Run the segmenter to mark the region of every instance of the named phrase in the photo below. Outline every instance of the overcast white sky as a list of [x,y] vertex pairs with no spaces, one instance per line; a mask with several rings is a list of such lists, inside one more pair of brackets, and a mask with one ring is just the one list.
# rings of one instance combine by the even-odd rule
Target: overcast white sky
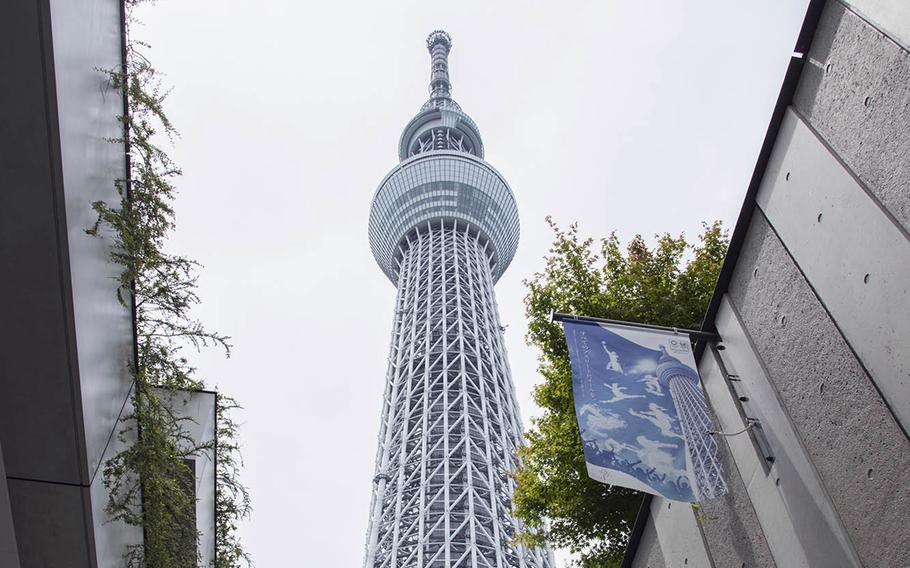
[[529,396],[536,381],[536,353],[524,344],[523,280],[539,269],[552,237],[543,219],[551,214],[562,226],[577,221],[585,234],[601,238],[615,229],[623,240],[664,231],[697,235],[701,220],[735,221],[808,0],[775,1],[529,2],[347,2],[164,0],[142,12],[145,26],[137,35],[153,44],[152,58],[174,88],[167,107],[182,136],[171,154],[182,167],[175,249],[203,262],[201,319],[234,338],[235,355],[228,361],[211,352],[196,359],[204,377],[243,404],[245,474],[256,508],[242,535],[259,566],[352,567],[361,566],[395,290],[373,261],[366,238],[370,200],[380,179],[396,164],[399,132],[427,97],[429,60],[423,40],[431,30],[442,27],[454,37],[450,63],[455,98],[481,127],[488,161],[508,179],[518,201],[523,230],[517,256],[496,289],[524,422],[538,412]]

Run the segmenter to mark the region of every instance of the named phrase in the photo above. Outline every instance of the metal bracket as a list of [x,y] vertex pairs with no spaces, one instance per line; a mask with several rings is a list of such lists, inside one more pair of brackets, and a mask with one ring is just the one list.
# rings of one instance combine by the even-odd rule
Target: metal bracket
[[706,430],[707,435],[734,436],[747,432],[755,426],[759,424],[759,420],[754,418],[747,418],[747,426],[741,430],[734,432],[726,432]]

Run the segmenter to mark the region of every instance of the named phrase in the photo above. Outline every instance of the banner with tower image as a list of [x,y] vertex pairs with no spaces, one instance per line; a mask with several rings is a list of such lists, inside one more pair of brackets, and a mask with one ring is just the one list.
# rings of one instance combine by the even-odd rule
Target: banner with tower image
[[563,320],[572,367],[575,406],[589,476],[598,481],[662,496],[670,500],[690,502],[702,501],[724,495],[727,490],[717,452],[717,440],[709,433],[713,428],[692,352],[688,335],[639,327],[579,321]]

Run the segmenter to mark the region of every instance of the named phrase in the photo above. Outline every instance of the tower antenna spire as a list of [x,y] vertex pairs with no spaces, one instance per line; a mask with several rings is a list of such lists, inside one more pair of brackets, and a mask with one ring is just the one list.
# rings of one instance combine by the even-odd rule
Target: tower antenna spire
[[446,32],[442,30],[436,30],[430,33],[426,41],[428,50],[431,56],[431,78],[429,88],[431,99],[450,98],[451,94],[451,85],[448,70],[448,55],[452,46],[452,41],[450,35]]

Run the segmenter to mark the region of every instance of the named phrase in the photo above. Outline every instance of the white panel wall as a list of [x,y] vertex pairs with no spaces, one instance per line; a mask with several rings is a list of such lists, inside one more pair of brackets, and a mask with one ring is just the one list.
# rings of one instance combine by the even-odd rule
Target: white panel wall
[[[141,545],[143,541],[143,531],[142,527],[109,521],[105,508],[108,504],[109,494],[104,484],[104,475],[99,472],[93,479],[90,489],[95,545],[95,553],[98,568],[124,568],[124,555],[131,546]],[[114,435],[100,460],[102,464],[136,441],[135,430],[121,435]],[[124,409],[124,415],[132,414],[133,407],[129,404]],[[127,427],[122,422],[117,422],[117,432]]]
[[[214,561],[215,547],[215,512],[216,466],[214,450],[206,450],[196,461],[197,526],[201,532],[200,543],[201,565],[205,566]],[[194,437],[202,443],[214,441],[216,434],[216,402],[214,393],[206,392],[193,393],[191,411],[195,421],[190,429]]]
[[[849,538],[813,465],[733,309],[725,295],[715,321],[726,349],[720,352],[726,371],[739,377],[742,391],[749,399],[750,417],[758,418],[762,425],[761,432],[768,441],[774,461],[769,467],[748,434],[725,437],[737,463],[774,557],[780,566],[798,565],[836,567],[857,567],[861,564]],[[703,383],[719,420],[722,431],[735,432],[745,427],[732,394],[712,353],[707,350],[700,364]]]
[[837,159],[793,111],[788,109],[757,196],[758,204],[871,376],[903,427],[910,430],[910,314],[901,308],[910,305],[910,242]]
[[[198,455],[195,460],[196,474],[196,520],[200,538],[199,542],[200,566],[209,566],[214,559],[215,549],[215,497],[216,467],[214,450],[207,450]],[[188,436],[198,445],[210,444],[215,441],[216,429],[216,396],[213,392],[195,391],[182,391],[172,394],[160,389],[159,394],[164,399],[170,399],[171,408],[178,417],[188,419],[181,423]]]
[[713,567],[690,503],[672,502],[658,496],[654,496],[651,502],[650,513],[655,526],[658,540],[666,568],[699,567]]
[[[747,434],[725,438],[741,476],[767,540],[768,546],[775,561],[780,566],[791,566],[795,568],[810,568],[809,563],[783,502],[774,485],[774,480],[764,471],[763,458]],[[710,351],[705,351],[698,368],[702,383],[718,421],[716,429],[726,432],[737,432],[744,429],[745,425],[719,366]],[[728,351],[743,349],[727,328],[723,334]],[[745,363],[742,370],[738,369],[734,374],[747,375],[751,369]],[[720,315],[729,317],[729,307],[725,302],[720,311]],[[735,371],[728,366],[730,373]]]
[[97,69],[119,69],[121,64],[121,13],[119,0],[54,0],[50,2],[53,35],[55,70],[68,242],[79,373],[84,421],[89,481],[97,475],[105,448],[111,437],[131,384],[127,366],[132,356],[133,332],[130,311],[120,305],[116,297],[116,278],[121,269],[109,261],[110,240],[91,237],[84,232],[93,226],[97,217],[91,206],[94,201],[103,200],[113,204],[120,203],[114,182],[125,177],[124,145],[108,142],[124,134],[118,117],[123,114],[123,100],[119,91],[111,86],[107,76]]

